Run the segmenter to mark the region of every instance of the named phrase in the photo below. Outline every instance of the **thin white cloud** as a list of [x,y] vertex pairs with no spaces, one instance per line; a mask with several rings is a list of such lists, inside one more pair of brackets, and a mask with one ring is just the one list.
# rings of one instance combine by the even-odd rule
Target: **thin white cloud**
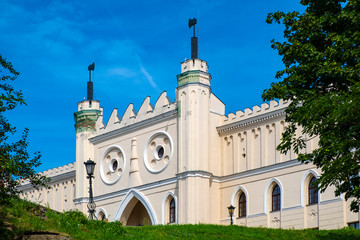
[[159,91],[158,87],[157,85],[153,79],[153,78],[143,65],[141,60],[138,54],[136,54],[136,59],[137,59],[140,70],[145,77],[148,81],[151,86],[156,90]]
[[109,76],[119,76],[128,78],[133,77],[136,75],[135,72],[129,69],[120,67],[116,67],[118,68],[111,68],[107,70]]
[[140,64],[139,65],[141,71],[144,75],[148,81],[151,86],[156,89],[157,89],[157,86],[155,82],[154,82],[152,77],[144,67]]

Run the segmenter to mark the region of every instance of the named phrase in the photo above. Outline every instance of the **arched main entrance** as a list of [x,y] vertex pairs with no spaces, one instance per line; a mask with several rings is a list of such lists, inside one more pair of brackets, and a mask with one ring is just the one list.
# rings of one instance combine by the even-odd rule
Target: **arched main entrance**
[[153,209],[148,200],[138,191],[134,189],[130,190],[121,203],[114,217],[114,220],[119,220],[125,225],[130,226],[149,225],[153,225],[157,224],[156,218]]
[[[142,203],[138,200],[136,198],[132,198],[137,202],[133,208],[131,212],[127,218],[126,224],[128,226],[133,226],[148,225],[152,225],[149,214],[148,214],[146,209]],[[123,220],[126,220],[126,219],[123,213]],[[125,225],[125,221],[124,222]]]

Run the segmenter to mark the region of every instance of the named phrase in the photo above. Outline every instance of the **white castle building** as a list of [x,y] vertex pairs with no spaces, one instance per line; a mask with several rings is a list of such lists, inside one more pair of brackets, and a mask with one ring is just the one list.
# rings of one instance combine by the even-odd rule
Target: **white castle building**
[[[341,196],[335,198],[333,186],[321,194],[310,184],[322,173],[311,164],[301,164],[293,152],[283,155],[275,149],[280,142],[281,134],[288,123],[284,122],[287,102],[275,101],[225,115],[225,104],[213,94],[211,87],[211,78],[207,62],[194,57],[181,63],[181,72],[177,76],[176,100],[172,101],[167,97],[167,93],[163,92],[153,105],[147,96],[138,111],[134,111],[132,103],[128,106],[124,114],[120,116],[115,108],[106,124],[103,120],[103,111],[99,101],[89,99],[78,103],[78,110],[75,114],[76,142],[76,162],[71,164],[46,171],[41,174],[51,177],[50,189],[35,190],[30,184],[23,184],[21,197],[46,205],[58,211],[77,209],[87,213],[89,183],[83,163],[89,159],[96,161],[93,184],[94,200],[97,206],[96,215],[98,219],[119,220],[125,225],[160,224],[195,224],[200,223],[229,224],[230,220],[227,206],[235,205],[234,224],[239,225],[278,228],[305,228],[334,229],[349,226],[358,226],[359,214],[350,211],[350,203]],[[310,152],[316,148],[318,139],[308,139],[306,151]]]

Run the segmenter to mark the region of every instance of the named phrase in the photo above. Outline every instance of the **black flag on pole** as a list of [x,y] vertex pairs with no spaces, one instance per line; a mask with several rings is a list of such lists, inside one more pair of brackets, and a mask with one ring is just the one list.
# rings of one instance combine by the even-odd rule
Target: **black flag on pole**
[[93,63],[88,66],[88,70],[91,71],[91,70],[94,71],[95,65],[94,61]]
[[197,23],[197,19],[195,18],[191,19],[189,19],[189,25],[188,23],[189,27],[190,28],[196,24]]

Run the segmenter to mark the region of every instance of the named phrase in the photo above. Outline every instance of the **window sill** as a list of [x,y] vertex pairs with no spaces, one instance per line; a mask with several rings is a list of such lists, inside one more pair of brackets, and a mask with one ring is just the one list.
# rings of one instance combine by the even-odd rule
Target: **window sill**
[[242,217],[238,217],[235,219],[244,219],[248,216],[240,216]]
[[308,206],[318,205],[318,201],[317,203],[312,203],[305,205]]
[[280,209],[278,210],[274,210],[270,211],[270,213],[279,212],[282,210]]

